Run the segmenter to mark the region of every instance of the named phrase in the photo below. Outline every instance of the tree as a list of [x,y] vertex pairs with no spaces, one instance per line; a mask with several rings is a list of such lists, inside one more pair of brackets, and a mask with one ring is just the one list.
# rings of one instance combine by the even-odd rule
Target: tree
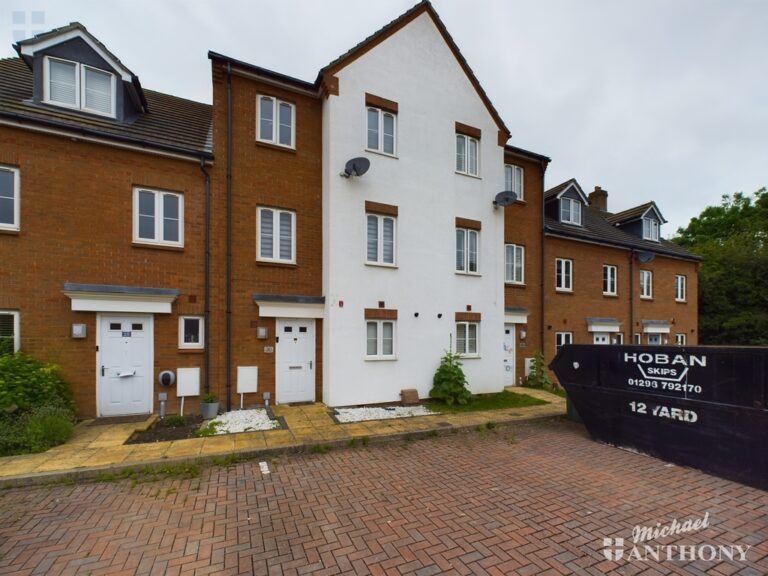
[[673,241],[704,258],[699,275],[699,324],[701,344],[768,345],[768,193],[764,187],[750,196],[739,193],[723,196],[721,205],[708,207],[685,228],[679,228]]

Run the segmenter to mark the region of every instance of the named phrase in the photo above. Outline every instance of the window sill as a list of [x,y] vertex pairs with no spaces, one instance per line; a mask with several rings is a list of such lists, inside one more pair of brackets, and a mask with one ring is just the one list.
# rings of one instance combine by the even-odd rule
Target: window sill
[[647,301],[653,301],[653,297],[641,296],[640,295],[640,300]]
[[395,154],[391,154],[381,151],[373,149],[367,148],[365,148],[365,152],[366,152],[394,159],[399,159],[399,157]]
[[470,360],[477,359],[482,359],[481,355],[477,354],[456,354],[462,359]]
[[478,272],[469,272],[455,271],[455,275],[461,276],[474,277],[482,277],[482,274]]
[[294,262],[285,262],[265,260],[260,260],[256,259],[256,265],[260,267],[267,267],[290,268],[296,268],[299,266]]
[[519,198],[521,199],[516,199],[514,203],[513,204],[523,205],[523,206],[528,204],[524,198]]
[[255,142],[257,146],[275,150],[289,153],[296,154],[297,152],[296,148],[273,143],[271,142],[259,140],[257,139]]
[[377,357],[367,356],[364,358],[366,362],[381,362],[396,361],[397,357],[396,356],[390,357]]
[[507,287],[519,289],[523,289],[527,288],[527,285],[523,282],[524,283],[516,282],[505,282],[505,286]]
[[458,175],[468,177],[479,180],[482,180],[482,176],[476,175],[470,173],[455,171],[455,174]]
[[179,348],[178,351],[181,354],[201,354],[205,352],[204,348]]
[[573,295],[574,293],[575,292],[571,289],[556,289],[556,293],[560,294]]
[[569,221],[564,221],[560,220],[560,223],[563,224],[570,226],[580,227],[581,228],[583,227],[582,223],[571,222]]
[[132,245],[134,248],[162,250],[178,252],[184,252],[184,246],[179,246],[160,244],[139,242],[133,240]]
[[687,304],[687,300],[680,300],[676,299],[675,302],[679,304]]
[[618,294],[614,293],[602,293],[603,297],[608,298],[615,298],[617,299],[619,297]]
[[379,263],[373,262],[365,262],[365,266],[367,266],[375,268],[398,269],[400,267],[396,264]]
[[20,229],[18,228],[13,229],[11,228],[0,228],[0,234],[3,234],[16,236],[20,235]]

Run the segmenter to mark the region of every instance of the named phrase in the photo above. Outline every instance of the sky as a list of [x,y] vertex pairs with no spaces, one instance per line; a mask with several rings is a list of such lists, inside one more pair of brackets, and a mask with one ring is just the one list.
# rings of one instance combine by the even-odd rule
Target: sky
[[[668,237],[709,205],[719,204],[722,195],[740,191],[749,193],[768,185],[768,42],[764,39],[768,16],[768,0],[433,0],[433,5],[513,135],[510,144],[549,156],[552,160],[546,175],[547,189],[574,176],[588,194],[597,184],[609,192],[609,211],[617,212],[654,199],[668,222],[661,230]],[[208,49],[298,78],[314,82],[318,70],[415,4],[415,0],[218,0],[3,0],[0,10],[0,58],[17,56],[11,45],[15,36],[25,37],[75,21],[81,22],[139,77],[144,87],[208,103],[212,99]]]

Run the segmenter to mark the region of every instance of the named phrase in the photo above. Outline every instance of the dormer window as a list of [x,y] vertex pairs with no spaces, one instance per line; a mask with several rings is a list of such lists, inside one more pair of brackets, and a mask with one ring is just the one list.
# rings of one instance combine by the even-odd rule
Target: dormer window
[[578,200],[562,197],[560,200],[560,219],[562,223],[578,225],[582,225],[582,205]]
[[659,242],[659,230],[660,226],[658,221],[652,218],[643,218],[643,239]]
[[45,57],[44,102],[51,104],[80,110],[90,113],[112,117],[115,117],[115,92],[116,80],[114,74],[81,63],[50,57]]

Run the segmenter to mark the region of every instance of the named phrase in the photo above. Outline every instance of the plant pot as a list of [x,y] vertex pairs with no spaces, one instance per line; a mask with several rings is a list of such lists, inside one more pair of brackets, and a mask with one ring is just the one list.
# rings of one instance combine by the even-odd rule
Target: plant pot
[[201,402],[200,405],[201,414],[204,420],[209,420],[214,418],[217,416],[219,408],[219,401],[213,403],[209,403]]

